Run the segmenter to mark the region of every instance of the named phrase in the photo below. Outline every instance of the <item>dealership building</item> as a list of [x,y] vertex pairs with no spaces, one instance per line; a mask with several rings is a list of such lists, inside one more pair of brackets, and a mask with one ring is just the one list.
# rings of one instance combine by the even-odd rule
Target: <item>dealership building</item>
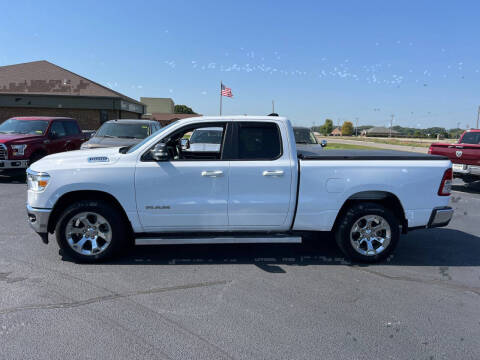
[[20,116],[52,116],[69,117],[77,119],[82,129],[96,129],[104,122],[111,119],[119,119],[123,118],[136,119],[141,118],[145,111],[144,104],[106,87],[47,61],[36,61],[25,63],[0,67],[0,123],[11,117]]

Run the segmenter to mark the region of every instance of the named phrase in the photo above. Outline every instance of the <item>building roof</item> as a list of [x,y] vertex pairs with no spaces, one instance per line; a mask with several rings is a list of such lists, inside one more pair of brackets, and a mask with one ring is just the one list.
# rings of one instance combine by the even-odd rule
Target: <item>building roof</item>
[[82,96],[109,97],[120,98],[129,102],[137,104],[141,103],[120,93],[79,75],[47,61],[42,60],[0,67],[0,94],[27,94],[67,96]]
[[185,114],[181,113],[177,114],[173,113],[152,113],[154,114],[144,115],[144,116],[157,121],[169,121],[187,118],[194,117],[198,117],[203,115],[199,114]]
[[392,134],[397,134],[398,132],[392,129],[391,131],[389,128],[383,127],[374,127],[364,131],[368,134],[373,133],[377,133],[382,134],[382,133],[386,134],[390,134],[390,130]]

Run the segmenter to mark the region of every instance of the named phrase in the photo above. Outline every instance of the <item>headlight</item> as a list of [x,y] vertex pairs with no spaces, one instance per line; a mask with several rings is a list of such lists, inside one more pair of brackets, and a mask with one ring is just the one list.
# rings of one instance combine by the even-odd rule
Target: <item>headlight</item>
[[19,145],[11,145],[13,155],[16,156],[23,156],[24,154],[24,152],[27,146],[26,144],[21,144]]
[[37,192],[43,191],[47,186],[49,182],[50,178],[49,174],[42,172],[38,172],[34,171],[29,168],[28,170],[27,168],[27,184],[28,190],[31,190]]

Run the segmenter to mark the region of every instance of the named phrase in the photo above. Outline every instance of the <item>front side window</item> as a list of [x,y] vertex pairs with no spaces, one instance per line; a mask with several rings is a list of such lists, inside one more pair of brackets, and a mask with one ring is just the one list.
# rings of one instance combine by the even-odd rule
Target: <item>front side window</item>
[[118,138],[139,139],[145,139],[149,134],[150,130],[149,125],[141,124],[129,124],[113,122],[103,124],[98,131],[95,136],[100,137],[114,137]]
[[50,134],[57,138],[63,137],[66,136],[66,132],[62,122],[58,121],[54,121],[52,125],[50,130]]
[[0,125],[0,133],[11,134],[21,134],[44,135],[49,123],[49,122],[45,120],[19,120],[14,118],[7,120]]
[[221,148],[226,128],[226,124],[220,124],[223,126],[210,127],[206,127],[203,125],[190,125],[174,133],[174,134],[163,141],[167,144],[170,160],[221,160]]
[[282,147],[279,128],[275,123],[268,123],[247,122],[239,124],[238,133],[238,160],[273,160],[279,158],[282,153]]

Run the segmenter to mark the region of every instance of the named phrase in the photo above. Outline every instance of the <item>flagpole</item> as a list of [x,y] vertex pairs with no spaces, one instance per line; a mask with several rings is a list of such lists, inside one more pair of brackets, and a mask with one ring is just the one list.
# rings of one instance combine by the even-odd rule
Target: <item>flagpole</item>
[[220,83],[220,117],[222,114],[222,80]]

